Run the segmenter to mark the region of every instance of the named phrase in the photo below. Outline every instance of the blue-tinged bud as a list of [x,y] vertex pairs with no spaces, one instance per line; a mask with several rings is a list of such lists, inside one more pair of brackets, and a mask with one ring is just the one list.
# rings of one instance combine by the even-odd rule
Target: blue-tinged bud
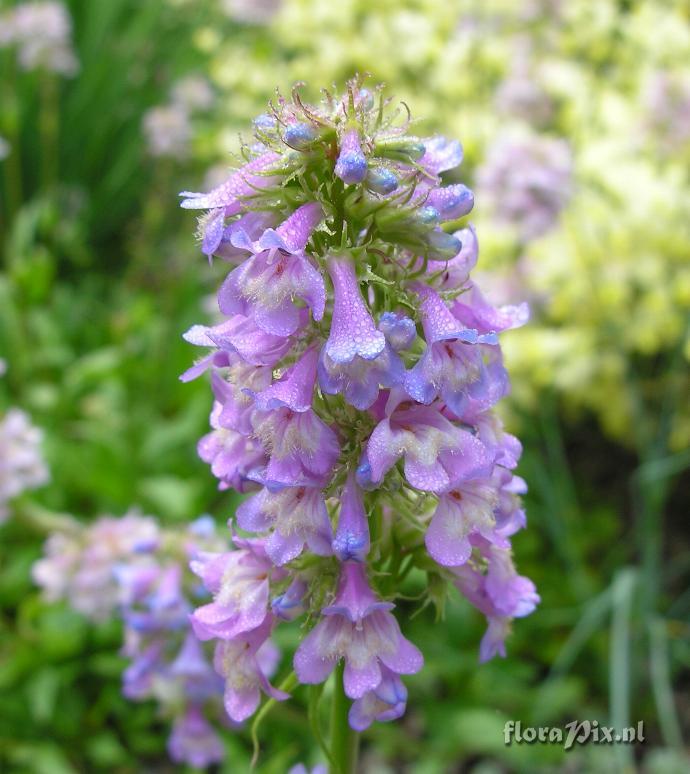
[[387,341],[394,351],[399,352],[408,349],[417,336],[416,326],[414,322],[411,318],[396,312],[384,312],[380,317],[378,326],[380,331],[384,333]]
[[275,616],[286,621],[290,621],[300,616],[304,611],[303,599],[307,589],[306,583],[298,577],[297,577],[283,594],[273,599],[270,605]]
[[296,123],[287,127],[284,133],[283,138],[284,142],[290,147],[300,151],[308,149],[314,142],[317,138],[318,134],[315,128],[309,124],[303,123]]
[[474,203],[474,194],[468,187],[462,184],[457,184],[435,189],[431,191],[427,200],[429,204],[437,209],[442,220],[454,220],[465,216],[472,210]]
[[425,225],[434,225],[440,222],[440,215],[438,211],[434,206],[426,206],[422,207],[417,211],[416,216],[419,222]]
[[340,561],[364,561],[370,547],[370,538],[367,517],[364,508],[361,492],[355,481],[355,475],[350,472],[341,499],[341,505],[338,525],[332,545],[334,553]]
[[392,192],[398,187],[399,183],[398,179],[394,173],[385,167],[380,166],[369,170],[367,174],[366,183],[368,188],[374,192],[380,194],[388,194]]
[[427,235],[426,240],[435,260],[449,260],[457,255],[460,251],[462,247],[461,241],[451,234],[449,234],[440,229],[435,229]]
[[362,182],[365,178],[367,174],[368,166],[366,158],[361,148],[359,134],[357,129],[350,129],[345,132],[342,138],[339,154],[335,168],[335,174],[339,177],[347,184],[357,184]]
[[371,467],[365,452],[361,458],[355,474],[357,483],[360,488],[366,491],[370,491],[375,489],[379,486],[373,482],[372,479]]
[[276,126],[277,122],[275,117],[269,114],[261,114],[254,118],[253,123],[256,128],[264,131],[272,129]]

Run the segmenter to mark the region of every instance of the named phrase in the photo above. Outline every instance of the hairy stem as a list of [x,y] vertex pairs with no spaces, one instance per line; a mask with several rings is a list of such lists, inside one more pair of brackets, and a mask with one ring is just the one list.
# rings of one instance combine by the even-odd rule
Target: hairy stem
[[331,726],[331,734],[330,741],[331,745],[332,761],[330,768],[330,774],[352,774],[356,773],[359,741],[359,734],[351,729],[348,722],[348,716],[350,701],[345,694],[343,682],[344,663],[341,661],[334,674],[334,691],[332,703]]

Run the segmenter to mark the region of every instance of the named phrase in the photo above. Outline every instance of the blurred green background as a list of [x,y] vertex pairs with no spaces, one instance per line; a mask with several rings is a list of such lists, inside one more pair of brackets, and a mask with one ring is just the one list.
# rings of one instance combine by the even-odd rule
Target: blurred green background
[[[528,529],[514,542],[520,570],[536,582],[543,601],[534,616],[516,622],[507,659],[477,665],[482,617],[456,598],[440,624],[426,610],[409,622],[405,632],[425,653],[427,667],[409,682],[410,698],[404,720],[370,729],[363,738],[363,772],[446,773],[643,771],[658,774],[690,771],[683,740],[690,727],[690,327],[690,3],[677,0],[375,0],[69,0],[64,5],[73,26],[57,61],[27,51],[8,32],[17,3],[0,3],[0,354],[8,369],[0,384],[0,413],[21,406],[43,430],[52,483],[17,500],[0,534],[0,772],[176,772],[165,753],[166,724],[152,704],[131,704],[120,696],[120,628],[116,621],[96,628],[65,607],[44,603],[29,574],[46,535],[25,513],[35,505],[88,520],[137,505],[173,525],[209,511],[223,524],[237,503],[232,494],[220,493],[194,446],[207,427],[210,394],[203,380],[182,386],[177,378],[195,356],[180,334],[212,311],[208,300],[221,275],[207,266],[194,242],[194,219],[177,209],[177,190],[198,190],[223,177],[251,120],[274,94],[303,79],[307,96],[364,71],[410,105],[422,136],[436,131],[462,139],[466,157],[458,178],[475,188],[482,282],[491,298],[531,302],[532,322],[503,339],[514,386],[505,419],[526,447],[518,472],[528,481]],[[645,720],[646,742],[636,747],[591,746],[565,752],[559,746],[503,744],[503,722],[560,726],[577,717],[619,727]],[[263,726],[260,772],[284,772],[297,761],[318,762],[299,690],[295,701],[277,708]],[[247,731],[227,731],[227,772],[248,771],[251,749]],[[544,227],[525,234],[524,218],[540,206],[550,216]],[[39,25],[37,39],[55,47],[47,27]]]

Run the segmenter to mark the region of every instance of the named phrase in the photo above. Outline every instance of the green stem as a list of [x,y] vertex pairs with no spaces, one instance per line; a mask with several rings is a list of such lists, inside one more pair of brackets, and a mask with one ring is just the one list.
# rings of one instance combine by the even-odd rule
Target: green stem
[[6,217],[8,230],[11,225],[15,215],[22,205],[23,196],[22,185],[20,114],[20,107],[17,93],[16,76],[14,70],[14,62],[10,61],[7,70],[8,77],[2,90],[3,110],[3,118],[0,133],[4,135],[10,146],[9,154],[3,163],[3,174],[6,191]]
[[40,91],[39,128],[41,139],[41,182],[44,191],[48,191],[56,184],[58,177],[59,128],[58,82],[56,76],[49,72],[41,72]]
[[350,700],[345,696],[343,681],[344,664],[341,660],[334,674],[334,690],[332,702],[331,727],[331,749],[333,762],[330,768],[330,774],[355,774],[357,765],[359,734],[351,729],[348,720],[348,714],[350,706]]

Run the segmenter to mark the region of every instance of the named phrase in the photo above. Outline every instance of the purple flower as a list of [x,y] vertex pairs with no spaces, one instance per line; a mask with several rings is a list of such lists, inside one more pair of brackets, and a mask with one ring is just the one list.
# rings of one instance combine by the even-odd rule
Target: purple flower
[[343,562],[350,560],[364,562],[370,547],[369,527],[361,492],[356,482],[354,472],[349,472],[341,498],[340,512],[337,529],[333,543],[333,551],[339,560]]
[[[154,678],[163,665],[163,656],[165,648],[165,642],[163,638],[158,638],[140,650],[124,648],[124,655],[134,656],[132,660],[123,673],[123,694],[127,699],[137,700],[150,697]],[[131,642],[135,642],[134,638],[130,638]]]
[[204,653],[202,645],[192,631],[188,631],[181,648],[176,657],[169,667],[168,673],[172,677],[179,679],[184,685],[184,690],[186,697],[200,702],[217,694],[219,679],[212,669]]
[[373,431],[367,445],[367,457],[370,467],[372,482],[377,483],[382,481],[384,474],[403,456],[405,477],[411,486],[425,491],[443,492],[455,482],[484,474],[490,470],[492,458],[482,443],[469,432],[456,426],[443,415],[436,406],[423,406],[408,400],[402,391],[394,390],[390,395],[386,408],[386,416]]
[[200,458],[211,466],[211,471],[221,482],[220,487],[224,489],[230,487],[242,492],[253,486],[252,474],[263,468],[266,463],[266,457],[262,445],[256,440],[231,429],[221,428],[219,421],[224,406],[216,401],[210,419],[213,431],[200,439],[197,449]]
[[212,210],[207,217],[217,219],[216,224],[207,224],[204,218],[200,219],[200,231],[202,235],[202,251],[211,258],[215,255],[229,263],[238,264],[246,258],[246,245],[241,241],[241,247],[235,246],[233,239],[240,231],[251,241],[258,240],[266,229],[274,226],[276,222],[274,212],[253,211],[247,212],[226,227],[224,225],[224,210]]
[[361,295],[353,259],[346,255],[332,255],[328,261],[328,267],[334,290],[334,299],[333,314],[329,336],[325,347],[326,355],[336,364],[350,363],[356,356],[368,361],[376,358],[385,348],[385,337],[377,328]]
[[318,764],[311,769],[307,769],[306,765],[299,763],[292,767],[288,770],[287,774],[327,774],[327,767],[321,764]]
[[28,415],[20,409],[11,408],[0,421],[0,523],[8,514],[7,502],[28,489],[33,489],[41,486],[48,482],[50,475],[41,452],[43,434],[40,429],[32,425]]
[[290,147],[299,151],[303,151],[312,146],[318,135],[316,130],[312,125],[301,122],[289,124],[283,135],[284,142]]
[[[427,572],[433,558],[441,566],[420,605],[439,602],[436,585],[455,582],[485,614],[490,625],[482,643],[482,657],[501,651],[512,617],[526,614],[539,600],[530,582],[517,575],[510,559],[511,537],[525,526],[522,479],[513,474],[522,450],[517,439],[505,432],[492,407],[510,389],[497,334],[526,322],[526,306],[493,307],[469,278],[479,254],[473,225],[450,234],[443,225],[469,215],[475,196],[463,183],[442,179],[463,160],[461,144],[443,137],[416,138],[379,95],[354,78],[343,95],[325,94],[317,106],[304,103],[296,86],[291,99],[278,93],[267,114],[255,120],[254,160],[209,194],[189,195],[183,206],[210,210],[201,221],[202,249],[233,264],[219,292],[220,324],[193,327],[184,337],[210,351],[182,377],[186,381],[210,369],[214,401],[210,432],[198,448],[224,486],[254,492],[237,507],[238,528],[258,535],[250,540],[235,538],[236,551],[206,546],[192,565],[214,598],[194,612],[190,622],[200,639],[217,639],[215,666],[226,681],[225,704],[229,716],[240,723],[256,709],[262,693],[283,699],[268,682],[280,656],[269,639],[273,626],[303,617],[310,628],[292,659],[297,680],[309,684],[322,683],[339,663],[344,666],[344,690],[354,702],[348,720],[355,730],[402,716],[407,700],[401,676],[421,669],[423,656],[402,634],[392,612],[394,599],[381,599],[367,581],[388,574],[391,567]],[[157,641],[159,619],[171,632],[176,606],[160,604],[141,571],[141,631],[130,630],[131,649],[142,656],[141,680],[149,687],[174,678],[193,703],[206,684],[203,654],[186,643],[179,653],[180,668],[161,679],[166,657],[146,648]],[[376,518],[377,538],[372,549],[368,515]],[[417,549],[423,534],[430,557]],[[147,672],[144,653],[154,661]]]
[[430,260],[427,264],[427,271],[430,283],[438,290],[453,290],[463,287],[468,280],[469,274],[476,264],[478,256],[478,243],[474,227],[470,224],[465,228],[455,232],[454,236],[461,242],[462,246],[456,256],[447,261]]
[[454,303],[452,309],[452,315],[466,326],[475,328],[482,333],[499,332],[520,327],[529,320],[529,306],[524,302],[518,305],[507,305],[497,308],[488,303],[475,283],[469,282],[467,292],[463,293]]
[[74,76],[80,68],[71,44],[72,22],[64,3],[48,0],[42,2],[23,2],[8,10],[0,16],[0,48],[12,43],[18,47],[18,61],[23,70],[43,69],[67,77]]
[[297,413],[288,407],[282,407],[271,411],[257,412],[254,419],[255,434],[270,452],[268,463],[263,472],[255,475],[254,479],[272,488],[280,488],[284,486],[298,486],[311,481],[319,481],[328,477],[332,471],[340,452],[340,448],[337,436],[318,416],[312,409]]
[[301,683],[322,683],[330,674],[341,658],[345,660],[344,683],[345,693],[352,699],[359,699],[379,685],[383,677],[382,666],[397,674],[414,674],[423,666],[423,657],[419,650],[402,636],[397,621],[390,612],[392,604],[377,600],[367,582],[364,565],[357,562],[347,562],[342,565],[342,572],[338,593],[333,604],[322,611],[323,617],[301,643],[294,657],[294,668]]
[[218,734],[208,722],[199,706],[192,704],[175,721],[172,733],[168,741],[168,751],[172,760],[177,763],[185,763],[198,768],[204,768],[212,764],[221,762],[224,757],[224,750],[222,742]]
[[425,540],[427,549],[432,558],[440,564],[446,566],[458,566],[464,564],[471,556],[472,548],[469,536],[476,532],[491,541],[496,523],[494,512],[498,504],[498,493],[492,479],[468,480],[439,495],[439,501],[427,531]]
[[452,569],[456,578],[455,583],[462,594],[487,617],[488,627],[480,646],[480,661],[484,662],[499,654],[505,658],[505,638],[510,632],[510,620],[515,617],[523,617],[533,612],[540,599],[532,582],[527,577],[516,575],[509,549],[501,549],[479,540],[479,550],[488,563],[488,571],[484,574],[469,563]]
[[253,431],[252,420],[255,409],[255,402],[252,396],[253,391],[262,391],[270,386],[272,372],[269,367],[248,365],[240,361],[235,365],[229,367],[224,378],[216,371],[212,375],[212,388],[216,400],[222,407],[217,419],[219,427],[236,431],[244,436],[250,436]]
[[256,157],[237,170],[222,184],[208,193],[204,193],[185,191],[179,194],[185,198],[181,203],[181,207],[185,209],[207,209],[211,210],[222,209],[226,218],[241,212],[243,208],[242,200],[256,193],[257,189],[267,188],[274,184],[277,176],[265,174],[272,169],[280,166],[282,156],[272,151],[268,151]]
[[381,680],[377,687],[369,691],[353,702],[349,712],[349,725],[356,731],[361,732],[367,729],[374,721],[383,722],[391,721],[399,718],[405,713],[407,697],[407,690],[399,676],[381,664]]
[[273,687],[261,667],[258,651],[268,640],[273,624],[273,620],[269,613],[259,626],[250,631],[230,639],[226,639],[217,643],[214,658],[214,665],[217,672],[225,678],[224,704],[228,717],[237,722],[242,722],[252,715],[258,707],[261,692],[279,701],[289,698],[288,694]]
[[[406,375],[404,385],[408,394],[420,403],[430,404],[439,394],[456,415],[462,416],[470,397],[490,406],[507,391],[507,381],[502,371],[487,367],[486,361],[491,356],[484,345],[495,345],[499,342],[495,332],[481,333],[476,328],[466,328],[451,312],[440,297],[430,288],[417,283],[415,289],[420,299],[420,310],[427,346],[425,352],[417,363]],[[500,389],[495,389],[498,382]]]
[[318,357],[318,351],[312,347],[306,351],[294,365],[290,367],[282,378],[258,392],[246,387],[245,392],[252,396],[257,409],[264,412],[274,410],[285,407],[296,413],[304,413],[312,407],[314,386],[316,377],[316,365]]
[[335,174],[340,178],[348,185],[360,183],[364,180],[367,174],[367,161],[361,147],[361,143],[358,130],[356,128],[346,130],[341,139],[339,155],[335,167]]
[[269,582],[272,566],[266,554],[261,540],[242,540],[235,538],[238,549],[227,553],[201,553],[190,565],[193,572],[201,578],[207,590],[213,594],[213,602],[196,609],[191,619],[194,631],[199,640],[218,639],[229,639],[257,628],[264,620],[268,608]]
[[568,144],[563,140],[529,135],[523,138],[500,137],[491,148],[484,164],[477,172],[478,187],[490,205],[498,221],[514,226],[520,239],[524,242],[537,238],[553,227],[561,211],[570,197],[572,185],[572,156]]
[[422,140],[425,150],[424,154],[419,161],[419,165],[430,175],[435,177],[442,172],[452,169],[460,165],[463,159],[463,150],[461,144],[457,141],[448,139],[441,136],[430,137]]
[[522,452],[522,445],[518,439],[505,431],[500,417],[493,411],[482,411],[472,415],[466,413],[464,418],[467,423],[475,427],[478,437],[493,454],[496,464],[511,469],[516,467]]
[[244,245],[255,254],[229,274],[219,292],[219,306],[222,313],[228,315],[240,314],[251,318],[265,332],[278,336],[290,336],[301,326],[301,313],[294,300],[301,300],[311,309],[315,320],[322,319],[325,302],[325,288],[322,276],[312,261],[304,252],[309,236],[324,216],[319,204],[311,203],[299,207],[277,230],[267,229],[257,243],[251,243],[240,230],[230,238],[236,247]]
[[275,565],[281,566],[298,557],[306,544],[313,553],[322,556],[327,556],[333,553],[331,546],[333,535],[331,526],[322,492],[315,486],[301,486],[297,487],[287,487],[275,492],[265,488],[242,503],[237,510],[237,522],[242,529],[254,532],[263,532],[273,528],[272,534],[265,540],[265,549],[268,556]]
[[511,471],[497,465],[494,471],[494,478],[498,493],[498,503],[494,514],[496,521],[496,528],[491,540],[494,544],[504,547],[509,547],[508,538],[526,526],[526,515],[520,497],[527,492],[527,485],[521,477],[513,475]]
[[293,342],[288,338],[267,333],[259,328],[254,321],[241,315],[237,315],[213,327],[193,325],[184,335],[185,340],[197,346],[214,347],[219,348],[198,362],[191,368],[181,375],[180,379],[185,382],[195,379],[211,367],[222,368],[241,361],[256,366],[274,366],[292,348]]
[[386,342],[385,335],[377,328],[361,295],[353,261],[347,256],[331,256],[329,260],[329,271],[334,287],[334,301],[333,314],[329,336],[320,356],[318,373],[320,386],[328,394],[343,393],[350,404],[361,410],[368,408],[377,398],[380,386],[389,387],[401,382],[404,370],[401,360]]

